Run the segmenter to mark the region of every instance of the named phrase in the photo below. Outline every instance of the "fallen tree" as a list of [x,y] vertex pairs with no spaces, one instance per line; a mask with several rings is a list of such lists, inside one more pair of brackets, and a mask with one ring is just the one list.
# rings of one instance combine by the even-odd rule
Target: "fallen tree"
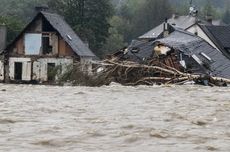
[[207,85],[212,86],[226,86],[230,83],[230,79],[223,78],[219,77],[214,77],[209,75],[199,74],[195,74],[185,73],[171,67],[161,64],[158,65],[160,66],[155,65],[151,65],[141,64],[135,62],[127,61],[121,61],[113,59],[109,59],[111,60],[105,60],[100,64],[104,66],[104,70],[100,73],[100,76],[102,76],[106,83],[113,81],[119,83],[123,85],[143,85],[164,84],[183,84],[187,82],[192,81],[197,84]]
[[108,85],[112,82],[121,83],[119,84],[132,86],[141,85],[167,84],[175,84],[180,85],[184,84],[188,82],[193,82],[197,84],[213,86],[227,86],[227,84],[230,84],[230,79],[223,78],[219,77],[214,77],[209,75],[199,74],[194,74],[182,72],[174,68],[168,66],[161,63],[140,64],[135,62],[128,61],[124,61],[113,59],[107,59],[103,61],[95,63],[94,64],[93,74],[89,74],[85,71],[82,71],[82,68],[80,64],[69,66],[68,70],[63,74],[59,76],[59,84],[64,84],[67,82],[73,85],[93,86],[97,86]]

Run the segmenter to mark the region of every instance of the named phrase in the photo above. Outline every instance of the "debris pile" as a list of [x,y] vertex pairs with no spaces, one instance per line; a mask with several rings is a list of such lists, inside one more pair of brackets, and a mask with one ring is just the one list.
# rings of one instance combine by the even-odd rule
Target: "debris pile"
[[187,83],[188,82],[193,82],[197,84],[200,84],[210,86],[226,86],[230,83],[230,79],[223,78],[219,77],[214,77],[207,75],[200,74],[200,75],[196,74],[184,73],[176,69],[159,62],[151,62],[151,61],[147,64],[140,64],[135,62],[129,61],[122,61],[117,58],[110,58],[112,59],[107,59],[103,61],[104,69],[101,74],[106,82],[115,82],[119,83],[123,85],[142,85],[165,84],[178,84],[178,85]]

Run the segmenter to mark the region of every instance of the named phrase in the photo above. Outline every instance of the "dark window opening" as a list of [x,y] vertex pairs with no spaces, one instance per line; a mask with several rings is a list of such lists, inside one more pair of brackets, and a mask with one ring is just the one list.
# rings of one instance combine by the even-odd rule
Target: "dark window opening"
[[50,39],[49,34],[43,34],[42,37],[42,43],[43,53],[44,55],[52,53],[52,46],[50,44]]
[[57,74],[55,66],[55,63],[48,63],[47,73],[48,81],[55,81],[56,74]]
[[20,62],[15,62],[14,73],[14,79],[17,80],[22,80],[22,63]]
[[43,20],[42,25],[42,31],[45,32],[55,32],[56,31],[50,23],[44,18],[43,18],[42,22]]

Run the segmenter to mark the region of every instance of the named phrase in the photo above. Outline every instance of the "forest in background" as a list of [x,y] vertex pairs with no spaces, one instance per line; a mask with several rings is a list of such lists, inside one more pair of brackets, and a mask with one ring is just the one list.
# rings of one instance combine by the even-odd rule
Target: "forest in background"
[[[65,17],[66,21],[70,24],[75,31],[83,40],[88,42],[90,47],[97,55],[101,57],[106,54],[113,52],[128,45],[132,39],[134,39],[161,23],[166,17],[169,18],[175,12],[181,15],[187,15],[188,13],[190,0],[110,0],[55,0],[0,0],[0,24],[6,24],[8,28],[8,43],[10,43],[15,37],[36,14],[34,7],[42,5],[48,5],[51,12],[56,12]],[[199,17],[204,19],[207,14],[212,15],[214,19],[221,19],[228,24],[230,23],[230,7],[229,9],[230,0],[193,0],[193,3],[199,11]]]

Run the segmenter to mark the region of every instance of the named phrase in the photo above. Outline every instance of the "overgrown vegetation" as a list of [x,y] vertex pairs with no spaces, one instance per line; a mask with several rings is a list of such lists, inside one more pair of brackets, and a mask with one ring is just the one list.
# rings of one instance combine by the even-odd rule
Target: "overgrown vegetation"
[[110,83],[110,81],[105,79],[105,76],[103,75],[97,74],[99,75],[91,75],[87,72],[83,70],[81,65],[80,64],[70,65],[68,66],[66,71],[62,74],[58,75],[58,82],[60,85],[71,84],[69,85],[80,86],[89,86],[93,87],[96,86],[100,86],[105,85]]

